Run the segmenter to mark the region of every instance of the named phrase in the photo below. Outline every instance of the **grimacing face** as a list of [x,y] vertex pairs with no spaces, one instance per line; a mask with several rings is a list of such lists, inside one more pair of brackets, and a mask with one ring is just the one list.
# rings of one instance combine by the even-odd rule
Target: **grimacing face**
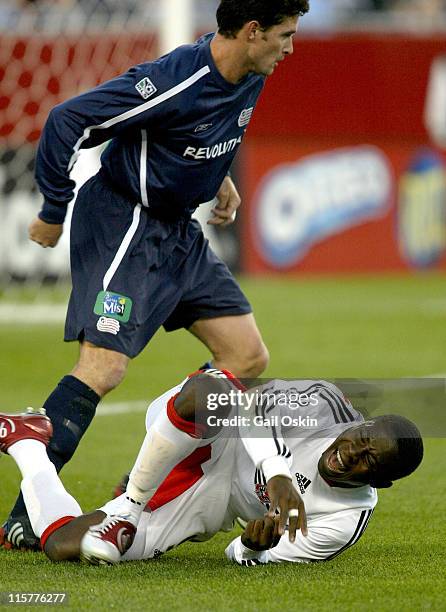
[[321,476],[332,486],[363,486],[369,483],[371,479],[386,462],[398,452],[396,441],[390,437],[383,424],[370,420],[348,429],[341,433],[336,439],[322,454],[318,463],[318,469]]
[[256,33],[256,38],[254,43],[251,48],[251,53],[252,71],[260,75],[268,76],[272,74],[280,61],[293,53],[293,36],[296,34],[298,22],[298,16],[287,18],[279,24],[264,30],[259,29]]

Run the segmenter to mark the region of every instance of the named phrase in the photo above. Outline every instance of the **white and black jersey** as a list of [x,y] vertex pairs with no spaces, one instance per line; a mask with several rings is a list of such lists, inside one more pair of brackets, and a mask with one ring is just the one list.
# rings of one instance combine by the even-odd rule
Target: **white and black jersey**
[[258,405],[256,411],[264,420],[264,430],[259,438],[259,425],[250,427],[249,433],[241,429],[243,443],[237,445],[235,472],[230,503],[230,511],[246,520],[262,516],[269,506],[266,484],[268,479],[277,474],[289,475],[304,501],[308,522],[308,538],[298,532],[295,543],[291,543],[285,535],[276,548],[260,553],[256,553],[245,548],[238,537],[225,551],[229,558],[246,565],[261,563],[287,561],[301,562],[322,561],[331,559],[359,540],[367,525],[377,501],[377,491],[369,486],[354,488],[331,487],[318,473],[318,463],[322,454],[342,431],[364,420],[338,388],[330,383],[322,381],[288,381],[276,380],[256,390],[270,395],[270,399]]

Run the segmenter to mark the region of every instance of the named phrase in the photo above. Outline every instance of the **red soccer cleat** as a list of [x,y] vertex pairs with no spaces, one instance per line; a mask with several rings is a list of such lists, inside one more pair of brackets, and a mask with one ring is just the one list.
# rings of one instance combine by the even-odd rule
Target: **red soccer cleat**
[[106,564],[111,565],[117,563],[125,553],[131,546],[134,540],[136,532],[136,527],[128,521],[126,516],[107,516],[101,524],[90,527],[83,537],[81,543],[81,558],[88,563],[94,565]]
[[47,446],[53,432],[52,424],[44,409],[36,409],[28,408],[26,414],[10,415],[0,413],[0,451],[6,453],[9,447],[20,440],[31,439],[37,440]]

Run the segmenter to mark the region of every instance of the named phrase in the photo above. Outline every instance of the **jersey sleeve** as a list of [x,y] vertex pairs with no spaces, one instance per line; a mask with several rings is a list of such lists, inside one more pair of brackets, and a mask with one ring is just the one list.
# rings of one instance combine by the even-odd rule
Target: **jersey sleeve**
[[307,537],[302,536],[301,532],[297,532],[295,543],[290,543],[287,533],[283,536],[277,546],[265,551],[254,551],[244,546],[239,537],[232,541],[226,549],[225,553],[228,559],[240,565],[248,567],[261,564],[287,562],[304,563],[329,561],[337,556],[356,543],[365,531],[373,511],[354,509],[331,514],[322,515],[309,521]]
[[36,160],[36,179],[44,198],[43,208],[39,216],[43,220],[50,223],[63,223],[67,206],[73,197],[75,184],[70,178],[70,172],[78,157],[80,149],[94,147],[124,133],[132,134],[132,130],[164,124],[175,112],[175,101],[177,95],[200,80],[210,69],[206,66],[190,74],[174,75],[174,70],[163,64],[169,60],[161,59],[157,61],[136,66],[132,68],[126,73],[55,107],[50,113],[42,133]]
[[[262,470],[267,483],[272,477],[280,475],[291,478],[292,453],[285,443],[281,431],[281,425],[282,407],[275,400],[274,390],[277,380],[250,390],[247,394],[249,410],[246,409],[249,425],[241,430],[241,438],[247,452],[256,467]],[[248,400],[252,398],[252,403]],[[266,416],[269,411],[269,417]]]

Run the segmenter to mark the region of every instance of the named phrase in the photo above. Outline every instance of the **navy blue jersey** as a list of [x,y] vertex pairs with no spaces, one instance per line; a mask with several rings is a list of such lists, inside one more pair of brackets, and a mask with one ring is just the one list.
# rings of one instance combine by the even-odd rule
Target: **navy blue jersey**
[[190,215],[199,204],[214,198],[236,154],[265,81],[264,77],[249,73],[239,84],[231,84],[223,78],[214,64],[210,48],[213,34],[207,34],[194,44],[182,46],[157,60],[132,67],[127,73],[57,106],[51,111],[41,137],[36,164],[36,178],[45,200],[40,217],[50,223],[63,223],[67,205],[73,197],[74,182],[68,177],[81,148],[90,148],[110,140],[101,157],[103,172],[129,198],[155,211],[168,210],[170,217]]

